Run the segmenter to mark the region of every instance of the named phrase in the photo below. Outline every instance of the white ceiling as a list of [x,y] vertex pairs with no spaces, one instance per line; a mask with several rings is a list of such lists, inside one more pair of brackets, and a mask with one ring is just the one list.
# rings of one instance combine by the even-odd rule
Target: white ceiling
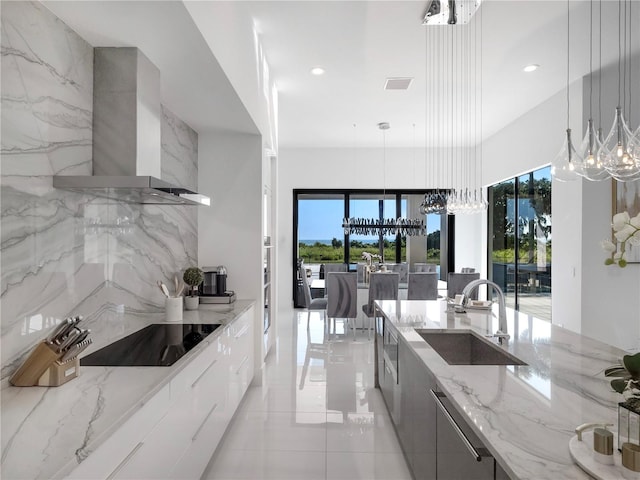
[[[348,147],[381,146],[381,136],[376,124],[384,120],[392,125],[387,134],[387,146],[419,147],[433,137],[432,127],[425,128],[425,118],[435,117],[425,104],[426,78],[430,78],[426,53],[427,29],[421,23],[427,1],[267,1],[243,2],[245,12],[259,29],[260,39],[279,93],[279,147]],[[223,128],[251,132],[255,127],[245,113],[235,113],[240,104],[215,60],[208,59],[204,43],[183,8],[175,8],[175,2],[45,2],[47,6],[93,45],[126,44],[139,46],[163,73],[163,99],[169,108],[199,131]],[[482,136],[486,138],[566,86],[566,41],[567,1],[485,0],[482,4]],[[571,1],[571,81],[589,72],[589,1]],[[603,65],[617,60],[617,34],[612,34],[617,16],[617,1],[605,0],[603,4]],[[415,77],[409,91],[383,91],[385,77]],[[309,71],[316,64],[326,68],[325,76],[312,76]],[[539,71],[527,74],[521,68],[530,63],[541,64]],[[227,86],[213,88],[210,79],[214,76]],[[632,0],[635,18],[640,10],[640,0]],[[180,46],[189,41],[189,54]],[[593,1],[596,20],[599,3]]]

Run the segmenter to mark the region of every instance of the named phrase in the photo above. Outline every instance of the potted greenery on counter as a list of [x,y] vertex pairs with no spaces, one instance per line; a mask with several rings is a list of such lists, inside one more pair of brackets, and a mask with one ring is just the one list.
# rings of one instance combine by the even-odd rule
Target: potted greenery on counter
[[623,395],[624,401],[618,403],[618,444],[620,447],[623,443],[630,442],[637,444],[640,440],[640,352],[633,355],[624,355],[621,363],[611,366],[605,370],[605,377],[614,377],[610,384],[614,391]]
[[202,270],[196,267],[190,267],[185,270],[183,277],[184,282],[190,287],[188,294],[185,299],[185,306],[187,310],[196,310],[199,304],[198,287],[204,280],[204,274]]

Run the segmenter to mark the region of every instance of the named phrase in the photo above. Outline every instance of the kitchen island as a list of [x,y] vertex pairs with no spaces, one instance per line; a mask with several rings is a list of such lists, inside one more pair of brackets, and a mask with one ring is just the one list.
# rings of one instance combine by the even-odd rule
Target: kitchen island
[[[497,472],[488,478],[536,479],[584,479],[591,478],[572,461],[568,446],[576,426],[589,422],[617,423],[617,403],[623,399],[611,389],[602,372],[607,367],[617,362],[626,352],[511,309],[507,309],[508,331],[512,338],[502,348],[527,365],[449,365],[420,335],[419,331],[468,330],[483,337],[495,333],[498,326],[497,311],[470,310],[462,314],[447,310],[446,301],[433,301],[377,301],[377,306],[383,317],[376,322],[376,384],[381,388],[406,456],[417,478],[437,478],[429,475],[422,477],[419,471],[436,468],[425,463],[436,462],[436,450],[425,436],[425,430],[435,430],[436,423],[424,418],[426,410],[438,412],[433,397],[445,398],[448,404],[495,459]],[[403,362],[407,359],[420,367],[418,371],[403,372]],[[415,427],[424,419],[431,428]],[[429,378],[433,378],[433,385],[428,385]]]
[[[21,387],[5,386],[2,391],[2,478],[11,479],[61,478],[78,471],[76,478],[86,478],[93,475],[93,470],[73,470],[85,463],[97,449],[145,410],[145,417],[132,427],[137,435],[144,424],[152,428],[178,407],[186,412],[190,406],[178,396],[196,390],[196,384],[216,369],[224,365],[229,374],[239,378],[242,371],[244,384],[234,389],[227,386],[217,389],[227,394],[233,390],[239,398],[218,400],[206,417],[203,413],[196,426],[199,430],[192,436],[205,438],[204,422],[216,420],[224,432],[224,421],[230,419],[253,374],[252,358],[243,358],[234,364],[229,355],[240,349],[235,346],[226,348],[231,342],[243,340],[252,349],[252,329],[254,301],[239,300],[230,305],[201,305],[198,311],[184,311],[183,324],[222,324],[173,365],[156,367],[81,367],[79,377],[59,387]],[[108,339],[110,343],[150,324],[164,322],[164,313],[132,316],[128,329],[115,338]],[[179,431],[173,430],[174,451],[178,446]],[[237,332],[233,331],[240,321],[250,325]],[[104,341],[82,355],[87,355],[104,345]],[[209,456],[204,459],[205,466],[215,447],[210,445]],[[122,462],[114,460],[119,470],[123,466]],[[106,457],[114,456],[109,452],[105,452]],[[96,477],[109,476],[97,473]],[[184,461],[189,460],[187,451]],[[215,420],[217,414],[224,416]]]

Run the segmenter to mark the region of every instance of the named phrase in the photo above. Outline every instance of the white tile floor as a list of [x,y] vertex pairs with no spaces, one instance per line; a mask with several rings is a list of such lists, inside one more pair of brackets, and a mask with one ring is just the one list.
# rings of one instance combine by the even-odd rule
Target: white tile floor
[[307,329],[307,311],[291,310],[280,314],[277,343],[267,358],[263,386],[251,387],[202,479],[279,479],[339,479],[402,480],[411,478],[379,390],[374,388],[374,358],[373,341],[368,339],[367,332],[358,332],[355,342],[351,330],[345,333],[342,321],[337,322],[336,331],[327,336],[324,330],[324,321],[320,312],[313,312]]

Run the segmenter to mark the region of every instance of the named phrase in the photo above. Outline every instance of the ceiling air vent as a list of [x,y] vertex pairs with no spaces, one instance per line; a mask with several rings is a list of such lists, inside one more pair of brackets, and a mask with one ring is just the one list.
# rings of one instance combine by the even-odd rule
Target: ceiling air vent
[[411,84],[414,78],[408,77],[395,77],[386,79],[384,89],[387,90],[407,90]]

